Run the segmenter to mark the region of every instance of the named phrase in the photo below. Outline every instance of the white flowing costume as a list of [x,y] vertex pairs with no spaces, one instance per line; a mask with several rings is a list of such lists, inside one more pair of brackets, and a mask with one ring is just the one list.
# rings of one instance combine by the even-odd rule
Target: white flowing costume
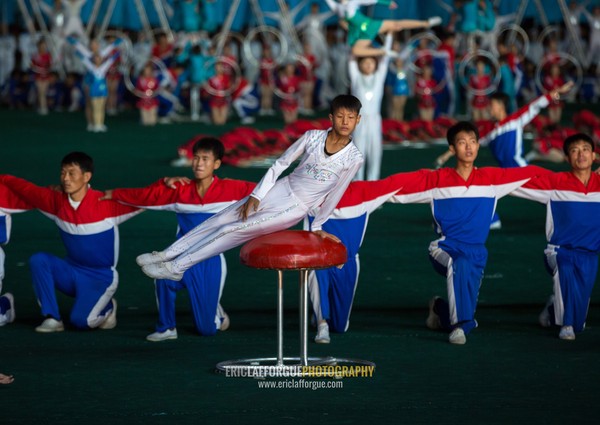
[[330,87],[331,71],[332,67],[329,57],[329,48],[327,40],[325,36],[325,29],[324,22],[335,14],[332,11],[316,14],[309,13],[296,26],[297,31],[302,32],[303,39],[309,43],[319,65],[315,70],[315,74],[319,79],[323,81],[324,85],[321,90],[320,102],[325,104],[329,98],[334,97],[332,88]]
[[4,35],[0,37],[0,86],[4,85],[4,84],[9,78],[11,74],[15,67],[16,40],[14,36],[10,35]]
[[81,15],[81,10],[86,2],[86,0],[68,0],[63,2],[65,17],[65,21],[63,29],[63,34],[65,37],[75,35],[81,39],[87,41],[87,35],[83,26]]
[[[362,155],[352,140],[340,151],[332,155],[325,154],[325,144],[329,130],[313,130],[306,133],[290,147],[284,153],[271,167],[250,195],[261,201],[256,212],[250,211],[246,221],[242,221],[239,216],[238,208],[247,202],[248,198],[244,198],[207,220],[174,243],[163,252],[167,260],[171,260],[174,273],[181,273],[197,263],[262,235],[286,229],[300,222],[310,209],[320,206],[320,211],[313,222],[311,230],[319,230],[336,206],[357,171],[363,163]],[[293,162],[300,158],[300,162],[289,175],[279,180],[277,179]]]
[[[379,180],[382,156],[382,125],[381,108],[384,92],[384,87],[389,65],[389,56],[383,56],[379,61],[377,70],[372,75],[365,75],[360,72],[356,58],[352,57],[349,63],[349,72],[351,84],[351,94],[357,97],[362,104],[361,113],[361,119],[354,132],[357,147],[365,157],[365,162],[356,176],[355,180]],[[390,50],[393,38],[388,34],[385,41],[385,49]]]

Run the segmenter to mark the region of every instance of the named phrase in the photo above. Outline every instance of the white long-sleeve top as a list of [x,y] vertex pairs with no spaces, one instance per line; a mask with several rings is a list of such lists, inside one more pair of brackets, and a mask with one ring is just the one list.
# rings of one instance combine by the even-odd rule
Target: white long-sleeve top
[[[389,57],[386,55],[379,60],[378,68],[373,74],[365,75],[360,72],[356,58],[352,57],[349,63],[349,73],[351,84],[351,93],[359,99],[362,105],[361,112],[362,116],[371,115],[376,115],[380,114],[384,91],[384,87],[389,65]],[[390,50],[392,43],[392,36],[388,34],[385,41],[385,49]]]
[[309,14],[304,17],[296,26],[296,30],[300,31],[304,31],[304,34],[321,34],[324,30],[324,22],[335,14],[332,10],[327,12],[316,14]]
[[340,3],[334,0],[325,0],[329,8],[333,11],[342,19],[351,19],[355,15],[357,10],[362,6],[377,4],[380,0],[348,0],[342,3]]
[[320,230],[322,225],[333,211],[344,192],[363,162],[363,157],[352,140],[340,151],[332,155],[326,155],[325,150],[325,144],[329,130],[312,130],[307,132],[283,153],[279,159],[273,164],[250,195],[261,201],[266,196],[276,183],[279,176],[296,160],[300,157],[300,162],[292,172],[283,179],[287,180],[292,192],[308,209],[322,206],[311,227],[313,231]]
[[[83,43],[79,41],[74,44],[76,52],[80,55],[81,58],[86,58],[91,60],[94,53],[90,49],[90,48]],[[102,59],[104,59],[111,54],[116,46],[116,43],[112,43],[103,47],[98,53]]]
[[83,58],[82,63],[89,73],[90,72],[96,79],[100,79],[105,77],[109,69],[115,61],[115,57],[110,57],[97,67],[89,58]]
[[590,28],[590,42],[594,43],[594,41],[598,42],[600,39],[600,16],[593,15],[584,9],[583,12],[589,24]]

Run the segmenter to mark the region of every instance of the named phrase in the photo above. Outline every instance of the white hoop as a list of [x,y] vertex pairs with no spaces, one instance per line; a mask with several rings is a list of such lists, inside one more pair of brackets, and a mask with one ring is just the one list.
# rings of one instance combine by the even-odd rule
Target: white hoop
[[[477,96],[486,96],[497,90],[501,77],[499,62],[492,53],[484,50],[476,50],[478,51],[466,55],[460,63],[458,74],[460,83],[469,94]],[[470,62],[479,57],[485,57],[495,68],[495,73],[489,85],[486,89],[475,89],[470,86],[467,78],[466,77],[466,69]]]
[[[252,42],[256,36],[262,33],[271,34],[278,40],[280,48],[279,55],[273,58],[273,63],[270,69],[274,68],[277,63],[282,63],[288,53],[288,42],[283,36],[280,31],[273,27],[264,25],[253,28],[245,37],[243,43],[243,51],[244,55],[249,62],[255,66],[259,66],[260,59],[255,57],[252,52]],[[273,46],[273,42],[269,42],[269,46]]]
[[241,83],[241,70],[239,64],[235,61],[228,57],[224,56],[218,56],[216,57],[210,57],[204,64],[204,71],[207,71],[209,67],[213,66],[217,63],[224,63],[228,65],[233,69],[235,77],[230,87],[224,90],[216,89],[212,87],[207,82],[202,86],[208,93],[214,96],[225,97],[230,95],[238,88]]
[[526,57],[530,47],[530,42],[529,38],[527,34],[523,28],[518,25],[514,24],[510,24],[502,27],[495,35],[491,48],[493,55],[499,56],[497,45],[498,45],[498,41],[502,39],[501,35],[507,32],[512,31],[521,36],[523,44],[522,48],[519,53]]
[[[219,32],[212,37],[211,42],[211,46],[215,48],[214,56],[222,56],[222,49],[228,41],[230,39],[235,40],[242,47],[244,42],[244,37],[240,33],[234,32]],[[218,49],[222,42],[221,50]],[[223,37],[225,39],[222,41]]]
[[122,43],[115,47],[120,51],[121,61],[124,65],[128,65],[132,55],[132,43],[128,35],[120,31],[114,30],[109,30],[104,32],[103,37],[114,37],[117,39],[121,39]]
[[[272,87],[273,93],[278,97],[284,100],[293,100],[298,97],[298,93],[288,94],[290,93],[285,93],[278,88],[276,83],[273,83],[271,87]],[[293,59],[295,63],[301,62],[308,70],[312,70],[312,64],[303,56],[297,54],[293,54],[291,58]]]
[[546,88],[543,86],[542,77],[542,72],[551,59],[556,58],[560,59],[558,63],[563,70],[566,62],[571,62],[576,70],[576,79],[574,83],[574,90],[577,91],[581,85],[583,81],[583,70],[581,65],[577,59],[570,54],[561,52],[552,53],[552,57],[547,57],[542,60],[538,65],[536,69],[535,77],[535,81],[536,85],[541,92],[545,92]]
[[[430,41],[433,45],[433,49],[429,49],[421,50],[416,54],[416,58],[411,59],[408,63],[409,69],[418,74],[422,73],[422,69],[414,63],[418,59],[423,56],[428,52],[434,51],[441,45],[441,40],[433,34],[428,32],[422,32],[413,36],[408,40],[407,45],[412,46],[416,43],[420,43],[421,39],[426,39]],[[413,47],[411,53],[412,57],[412,51],[417,49]]]
[[[128,65],[124,67],[123,79],[124,83],[127,89],[137,97],[145,99],[157,97],[159,90],[155,90],[150,93],[139,90],[133,83],[131,79],[130,66]],[[149,61],[149,62],[153,63],[162,75],[167,75],[168,71],[163,61],[153,56]]]
[[156,36],[162,34],[166,35],[167,39],[169,43],[174,43],[176,38],[173,32],[170,28],[166,30],[163,28],[158,27],[160,28],[154,28],[150,31],[153,35],[154,40],[156,40]]
[[542,46],[544,46],[545,40],[549,35],[556,32],[560,32],[560,28],[558,26],[552,25],[548,25],[550,26],[545,27],[543,31],[539,34],[537,38],[537,42]]

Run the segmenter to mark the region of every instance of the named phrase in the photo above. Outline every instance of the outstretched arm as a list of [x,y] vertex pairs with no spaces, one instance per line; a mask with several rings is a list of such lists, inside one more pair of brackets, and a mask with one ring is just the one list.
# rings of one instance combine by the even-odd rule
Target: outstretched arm
[[0,212],[7,214],[11,214],[21,212],[32,209],[33,207],[6,186],[4,184],[0,184]]
[[548,203],[553,192],[553,188],[552,183],[553,179],[551,174],[549,175],[543,176],[529,180],[528,182],[509,193],[509,195],[526,199],[546,204]]
[[338,204],[348,186],[362,165],[363,161],[360,161],[353,165],[352,167],[345,171],[345,174],[341,177],[336,186],[326,197],[322,205],[311,226],[311,231],[317,231],[322,230],[322,225],[330,216]]
[[275,162],[270,168],[253,191],[252,196],[258,200],[262,200],[267,193],[274,185],[280,175],[297,159],[304,153],[305,147],[308,141],[308,137],[306,133],[286,150]]
[[481,132],[480,137],[480,144],[483,146],[487,146],[496,136],[504,131],[503,126],[507,125],[524,127],[528,124],[540,113],[542,109],[547,107],[550,103],[550,101],[557,101],[560,99],[561,95],[570,91],[573,86],[573,82],[568,82],[559,88],[545,95],[543,95],[523,107],[505,119],[500,126],[490,128],[487,132],[485,131]]
[[162,210],[175,211],[178,198],[178,191],[174,190],[177,186],[169,179],[163,178],[148,186],[143,188],[124,188],[109,190],[105,191],[105,196],[101,199],[106,200],[111,199],[124,204],[141,208]]
[[7,375],[0,373],[0,384],[9,384],[13,382],[14,381],[14,377],[11,375]]
[[25,202],[33,208],[36,208],[48,213],[53,214],[57,211],[62,193],[48,188],[38,186],[23,179],[8,175],[0,175],[0,183],[4,184],[9,189]]

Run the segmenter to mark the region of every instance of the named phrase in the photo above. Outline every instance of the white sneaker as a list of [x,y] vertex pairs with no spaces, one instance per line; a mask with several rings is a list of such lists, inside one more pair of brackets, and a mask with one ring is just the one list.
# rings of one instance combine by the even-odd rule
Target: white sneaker
[[554,302],[554,295],[551,295],[545,305],[542,311],[539,315],[538,320],[539,320],[539,324],[543,327],[551,327],[551,322],[550,313],[548,309]]
[[441,298],[438,296],[434,296],[429,302],[429,312],[428,316],[426,320],[426,325],[429,329],[436,330],[442,329],[441,322],[438,314],[434,312],[434,307],[436,300]]
[[166,331],[162,332],[155,332],[148,335],[147,334],[146,340],[154,342],[159,342],[161,341],[177,339],[178,337],[177,331],[176,328],[172,328],[174,329],[167,329]]
[[175,281],[179,281],[183,278],[183,273],[177,273],[172,270],[172,262],[162,262],[158,263],[155,263],[144,265],[141,270],[148,276],[155,279],[163,279]]
[[253,117],[245,117],[241,119],[241,124],[247,125],[255,123],[255,118]]
[[314,339],[316,343],[326,344],[330,343],[329,329],[328,325],[325,321],[324,323],[320,323],[318,326],[318,331],[316,336],[315,339]]
[[221,319],[221,324],[219,330],[221,331],[225,331],[229,328],[230,324],[230,319],[228,315],[220,304],[218,304],[217,309],[217,314]]
[[98,126],[97,127],[97,131],[100,132],[107,132],[107,126],[105,125],[100,125]]
[[180,157],[176,159],[175,159],[170,162],[170,165],[173,167],[187,167],[191,166],[191,160],[190,160],[186,157]]
[[462,328],[458,327],[459,328],[455,328],[450,334],[449,337],[449,341],[451,344],[464,345],[466,342],[466,337]]
[[95,126],[92,124],[87,124],[86,130],[89,132],[94,132],[95,130]]
[[59,321],[53,318],[46,318],[42,323],[42,324],[35,328],[35,332],[46,333],[60,332],[64,331],[64,326],[62,321]]
[[559,334],[559,338],[563,340],[575,340],[576,338],[574,331],[572,326],[563,326],[560,331]]
[[113,308],[111,312],[107,315],[105,320],[97,327],[100,329],[106,330],[115,328],[117,324],[117,303],[115,299],[113,297],[112,301],[113,305]]
[[432,27],[440,25],[442,22],[442,21],[441,17],[437,16],[436,16],[428,19],[429,28],[430,27]]
[[136,263],[140,266],[144,266],[150,264],[163,262],[167,260],[165,254],[161,251],[154,251],[151,253],[142,254],[136,257]]
[[502,224],[500,220],[493,221],[490,225],[489,229],[492,230],[498,230],[502,228]]
[[388,50],[385,50],[385,55],[392,59],[395,59],[399,57],[399,52],[396,51],[392,49]]
[[15,320],[16,314],[15,315],[14,299],[13,295],[10,293],[6,293],[2,296],[8,299],[10,305],[9,309],[5,312],[4,317],[5,315],[4,320],[0,321],[0,326],[3,326],[7,324],[11,323]]

